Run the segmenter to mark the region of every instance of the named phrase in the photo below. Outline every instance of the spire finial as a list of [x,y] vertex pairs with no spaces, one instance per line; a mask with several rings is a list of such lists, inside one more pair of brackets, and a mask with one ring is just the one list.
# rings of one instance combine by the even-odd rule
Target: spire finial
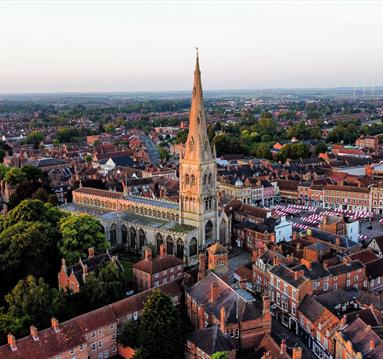
[[196,51],[196,56],[198,60],[199,54],[199,48],[197,47],[195,47]]

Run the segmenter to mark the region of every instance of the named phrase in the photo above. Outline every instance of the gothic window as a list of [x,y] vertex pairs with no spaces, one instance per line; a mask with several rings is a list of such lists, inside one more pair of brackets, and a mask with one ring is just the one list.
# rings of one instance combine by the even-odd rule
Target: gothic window
[[130,244],[131,248],[135,248],[136,244],[136,231],[134,227],[131,227],[130,230]]
[[140,229],[138,233],[139,243],[139,248],[141,249],[145,244],[146,240],[146,236],[144,231],[142,230],[144,229]]
[[117,240],[117,231],[116,224],[112,224],[111,226],[110,233],[110,241],[112,246],[116,244]]
[[125,244],[125,246],[127,242],[127,238],[128,234],[127,229],[125,225],[122,225],[121,230],[122,244]]
[[197,255],[197,241],[195,237],[193,237],[190,242],[189,245],[189,256],[193,256]]
[[160,246],[163,242],[163,236],[159,233],[157,233],[156,238],[156,246],[157,254],[160,253]]
[[212,182],[212,177],[211,172],[208,177],[208,183],[211,184]]
[[225,220],[223,218],[220,224],[220,242],[223,244],[227,243],[226,242],[226,229],[227,225]]
[[188,185],[189,185],[189,176],[190,175],[186,174],[185,179],[185,184]]
[[207,180],[208,176],[205,174],[203,178],[203,185],[206,185],[207,184]]
[[173,240],[171,236],[168,236],[166,240],[167,254],[172,255],[173,255]]
[[195,176],[193,175],[191,175],[191,184],[192,186],[195,185]]
[[208,243],[212,241],[213,237],[213,225],[211,221],[210,220],[206,223],[205,230],[205,242]]
[[184,254],[183,251],[184,253],[184,244],[181,238],[178,238],[177,241],[176,245],[177,245],[176,255],[177,257],[182,259]]

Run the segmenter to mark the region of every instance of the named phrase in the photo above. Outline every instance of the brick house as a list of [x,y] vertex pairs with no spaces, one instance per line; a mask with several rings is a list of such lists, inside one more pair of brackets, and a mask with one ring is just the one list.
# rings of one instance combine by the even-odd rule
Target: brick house
[[331,280],[329,285],[334,289],[353,289],[351,288],[359,289],[367,288],[366,273],[364,266],[359,260],[351,260],[345,257],[345,262],[328,268],[331,276]]
[[229,268],[228,255],[228,251],[223,245],[219,243],[215,243],[207,249],[208,255],[208,270],[213,271],[224,280],[227,280],[227,276]]
[[181,259],[166,253],[166,247],[163,242],[160,246],[159,255],[153,258],[152,255],[152,250],[149,246],[144,249],[144,259],[133,265],[133,272],[134,280],[137,290],[140,291],[159,286],[174,280],[182,276],[183,270],[183,262]]
[[343,217],[325,215],[327,216],[324,216],[321,223],[320,224],[320,228],[325,231],[326,231],[339,235],[343,236],[346,235],[346,223]]
[[258,223],[254,223],[247,221],[240,223],[233,223],[233,234],[236,239],[239,246],[251,251],[254,249],[262,247],[264,243],[276,241],[275,237],[275,233],[273,229],[268,226],[264,224]]
[[370,326],[365,323],[361,318],[358,318],[350,324],[346,325],[335,333],[335,359],[361,359],[365,358],[374,359],[379,359],[383,357],[383,341]]
[[377,136],[362,136],[357,139],[356,140],[356,147],[361,148],[359,149],[368,148],[375,150],[378,148],[379,142],[379,137]]
[[[59,324],[58,319],[52,318],[52,327],[39,332],[35,327],[31,327],[31,335],[20,339],[16,340],[12,334],[8,334],[8,344],[0,347],[0,358],[15,359],[40,359],[45,358],[76,359],[95,359],[108,358],[117,355],[117,344],[116,337],[118,327],[130,320],[137,320],[142,313],[146,301],[153,289],[145,291],[79,316]],[[159,289],[171,297],[174,305],[180,304],[182,293],[182,278],[163,285]]]
[[270,300],[266,297],[263,301],[263,306],[245,290],[232,288],[214,272],[210,272],[190,288],[186,290],[186,304],[189,319],[196,330],[202,329],[212,325],[219,325],[222,332],[228,337],[232,338],[239,349],[246,349],[254,347],[258,336],[266,333],[270,333],[271,329]]
[[312,283],[310,279],[305,276],[302,266],[298,266],[297,268],[291,268],[286,264],[279,264],[270,269],[270,278],[269,291],[272,304],[272,314],[291,330],[293,330],[298,334],[298,322],[297,309],[306,294],[312,295]]
[[58,281],[59,289],[63,289],[65,290],[70,289],[73,293],[78,293],[83,285],[86,283],[86,279],[88,275],[98,269],[102,268],[107,264],[112,262],[116,264],[119,269],[123,271],[123,268],[118,259],[117,256],[112,256],[107,249],[105,253],[98,255],[94,255],[94,248],[88,248],[88,258],[84,259],[80,258],[78,263],[68,267],[66,264],[65,259],[62,259],[62,263],[60,272],[58,274]]
[[314,354],[320,358],[327,359],[333,358],[335,354],[335,344],[333,340],[335,332],[340,326],[340,321],[337,316],[316,300],[314,296],[306,295],[298,307],[299,324],[302,332],[307,339],[309,348],[314,352]]
[[186,359],[198,359],[202,358],[209,359],[214,353],[219,352],[228,352],[228,359],[236,359],[236,345],[234,341],[230,338],[225,335],[217,325],[210,326],[212,327],[203,328],[189,335],[186,341],[185,355]]

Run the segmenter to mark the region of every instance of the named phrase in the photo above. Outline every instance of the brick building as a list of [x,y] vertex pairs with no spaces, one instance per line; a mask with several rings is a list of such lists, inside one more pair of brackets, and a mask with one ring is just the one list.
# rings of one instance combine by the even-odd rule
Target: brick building
[[[74,359],[93,359],[108,358],[117,355],[117,327],[129,320],[137,320],[142,313],[145,302],[152,290],[145,291],[74,318],[62,323],[52,317],[52,324],[50,328],[38,331],[35,327],[31,327],[31,334],[26,337],[16,340],[12,334],[8,334],[8,344],[0,347],[0,358],[15,359],[38,359],[47,358]],[[171,297],[174,304],[179,305],[182,294],[181,278],[164,285],[159,288]]]
[[206,276],[186,291],[186,301],[188,316],[196,330],[204,328],[213,325],[219,325],[222,332],[227,336],[234,340],[238,348],[243,349],[247,349],[255,346],[257,337],[266,333],[270,333],[271,329],[270,302],[268,298],[264,298],[262,307],[249,293],[242,289],[234,289],[213,272],[209,272]]
[[356,141],[356,147],[361,148],[368,148],[374,150],[375,150],[378,148],[379,142],[379,137],[377,136],[360,136]]
[[133,271],[134,281],[138,291],[140,291],[159,286],[174,280],[182,276],[183,270],[183,264],[182,260],[174,256],[167,254],[165,244],[160,244],[160,251],[159,255],[153,258],[152,254],[152,250],[149,246],[144,249],[144,259],[133,265]]

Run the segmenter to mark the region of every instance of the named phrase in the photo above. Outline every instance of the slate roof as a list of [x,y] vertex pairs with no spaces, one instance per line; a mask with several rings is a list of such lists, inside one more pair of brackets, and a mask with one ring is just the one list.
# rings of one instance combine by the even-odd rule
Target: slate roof
[[176,256],[166,254],[166,255],[162,257],[159,255],[150,260],[148,259],[143,259],[134,265],[133,268],[152,274],[158,273],[168,269],[182,264],[184,262],[180,258],[174,257]]
[[232,340],[222,333],[218,326],[211,326],[213,327],[204,328],[197,331],[189,335],[188,339],[204,352],[210,356],[217,352],[226,351],[231,351],[236,349],[236,346],[233,340]]
[[337,275],[343,274],[363,268],[363,264],[358,260],[354,260],[348,263],[342,263],[328,268],[329,272],[334,276],[339,276]]
[[[220,311],[223,306],[226,312],[226,323],[237,323],[241,321],[253,320],[261,317],[262,313],[262,305],[253,297],[247,292],[243,290],[235,290],[213,272],[209,272],[205,277],[190,288],[187,289],[188,294],[199,304],[204,306],[206,312],[214,314],[215,318],[220,318]],[[210,300],[211,291],[211,287],[213,283],[218,285],[218,291],[217,298],[213,301]]]
[[[360,317],[346,327],[341,333],[344,339],[351,342],[354,351],[361,353],[364,359],[379,359],[383,358],[383,340],[375,333],[373,329],[366,324]],[[374,341],[375,346],[374,350],[370,350],[370,340]]]
[[369,279],[374,279],[383,276],[383,258],[381,258],[374,261],[370,262],[366,264],[366,273]]
[[[309,279],[304,275],[299,276],[296,280],[295,277],[295,267],[293,271],[293,269],[289,268],[284,264],[280,264],[275,266],[269,271],[274,275],[280,278],[295,288],[298,288],[306,282],[310,280]],[[297,270],[302,269],[300,265]]]

